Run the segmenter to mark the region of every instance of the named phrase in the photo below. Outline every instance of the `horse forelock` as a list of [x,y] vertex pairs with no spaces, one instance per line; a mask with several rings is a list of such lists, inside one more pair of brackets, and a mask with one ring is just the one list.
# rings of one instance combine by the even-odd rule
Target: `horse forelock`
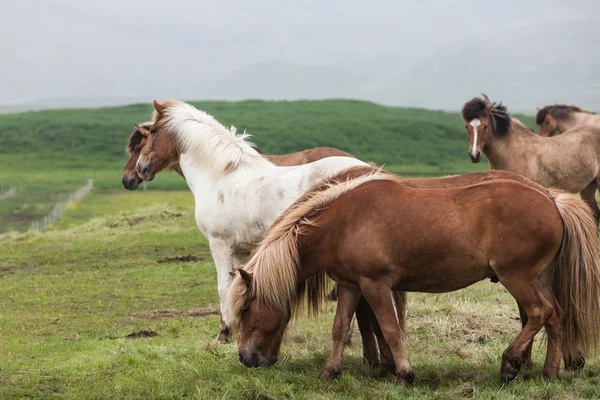
[[146,129],[150,129],[151,125],[151,122],[145,122],[141,124],[137,124],[130,136],[126,148],[126,152],[128,156],[131,156],[135,150],[136,146],[142,141],[145,136],[140,130],[140,128]]
[[324,271],[311,277],[299,285],[298,280],[299,255],[298,238],[307,227],[317,225],[311,218],[315,213],[327,207],[336,199],[363,184],[374,181],[399,181],[396,176],[374,169],[374,171],[366,175],[342,181],[335,179],[347,171],[343,171],[314,185],[305,195],[290,207],[271,225],[264,239],[254,252],[244,269],[252,274],[252,282],[249,293],[246,285],[240,277],[236,277],[230,289],[227,301],[232,325],[238,322],[249,295],[257,301],[281,310],[287,316],[291,316],[301,305],[305,298],[313,314],[317,315],[328,283]]
[[488,118],[492,126],[492,132],[497,135],[501,136],[506,134],[509,131],[511,123],[509,114],[507,112],[507,108],[500,102],[492,102],[484,93],[481,97],[476,97],[465,103],[461,112],[463,118],[467,123],[475,119]]
[[486,97],[483,98],[475,97],[469,101],[465,103],[462,109],[461,114],[464,120],[467,122],[486,116],[488,112],[489,99]]
[[544,121],[547,115],[550,114],[554,118],[558,120],[562,120],[570,118],[573,112],[578,112],[590,114],[594,114],[596,113],[586,110],[582,109],[579,107],[574,105],[558,104],[551,105],[545,106],[538,110],[538,112],[536,115],[536,124],[541,125]]
[[255,150],[252,143],[245,140],[251,136],[245,132],[237,135],[235,126],[228,129],[221,124],[211,115],[188,104],[178,100],[168,100],[163,103],[164,109],[162,113],[154,112],[153,121],[155,128],[159,129],[164,128],[173,138],[179,146],[182,152],[193,151],[197,153],[199,159],[204,160],[209,168],[213,169],[219,174],[225,174],[244,166],[262,166],[270,163]]

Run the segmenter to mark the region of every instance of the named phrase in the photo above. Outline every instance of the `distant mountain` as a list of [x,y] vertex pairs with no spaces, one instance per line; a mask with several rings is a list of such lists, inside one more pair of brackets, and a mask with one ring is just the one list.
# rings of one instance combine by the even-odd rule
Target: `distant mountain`
[[571,103],[594,109],[600,109],[600,38],[598,34],[599,20],[577,23],[548,24],[525,27],[512,32],[477,37],[436,54],[422,61],[416,66],[394,77],[370,81],[360,89],[357,97],[387,104],[458,110],[466,100],[483,92],[495,100],[502,100],[512,109],[532,113],[536,107],[553,103]]
[[366,83],[367,79],[345,68],[325,66],[310,66],[289,62],[272,62],[268,63],[258,63],[243,67],[213,85],[205,94],[208,99],[230,99],[234,100],[245,99],[310,99],[350,97],[356,92],[356,88]]

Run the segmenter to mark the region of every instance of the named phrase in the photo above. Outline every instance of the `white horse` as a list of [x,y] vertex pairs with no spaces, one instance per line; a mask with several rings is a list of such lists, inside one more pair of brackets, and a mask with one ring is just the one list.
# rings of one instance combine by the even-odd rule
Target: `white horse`
[[209,241],[211,253],[217,269],[221,316],[221,328],[218,338],[219,342],[229,342],[231,333],[229,328],[224,321],[228,321],[225,303],[231,280],[230,272],[237,266],[243,265],[249,253],[263,238],[267,229],[276,218],[314,183],[348,167],[368,164],[356,159],[347,157],[330,157],[305,165],[279,168],[264,158],[245,140],[246,134],[236,135],[234,127],[227,129],[210,115],[178,100],[169,100],[162,103],[154,101],[155,112],[149,137],[137,163],[138,174],[146,180],[152,180],[157,173],[172,163],[179,161],[187,183],[195,198],[195,218],[198,227]]

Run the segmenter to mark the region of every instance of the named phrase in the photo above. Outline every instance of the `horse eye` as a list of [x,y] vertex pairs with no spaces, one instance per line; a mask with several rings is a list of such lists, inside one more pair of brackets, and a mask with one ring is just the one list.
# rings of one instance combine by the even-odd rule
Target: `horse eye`
[[488,125],[484,125],[483,128],[486,129],[488,128]]
[[242,313],[244,313],[248,311],[249,309],[249,307],[248,306],[244,306],[242,309]]
[[151,129],[150,132],[151,136],[152,135],[156,134],[157,131],[153,129]]

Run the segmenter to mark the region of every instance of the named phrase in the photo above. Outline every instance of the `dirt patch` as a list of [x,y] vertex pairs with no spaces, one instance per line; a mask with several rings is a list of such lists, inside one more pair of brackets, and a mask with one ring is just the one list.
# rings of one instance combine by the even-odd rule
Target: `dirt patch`
[[142,318],[157,319],[165,318],[188,317],[203,317],[211,315],[220,315],[219,310],[211,308],[203,308],[199,309],[182,310],[176,309],[153,310],[141,312],[134,314],[133,316]]
[[22,266],[0,266],[0,272],[10,272],[15,271],[26,270],[32,268],[32,266],[24,265],[20,265]]
[[33,214],[19,213],[11,213],[4,216],[4,220],[7,222],[25,222],[32,221],[36,220],[37,216]]
[[156,262],[161,263],[173,263],[178,262],[182,263],[191,262],[197,262],[202,261],[205,259],[203,257],[199,257],[191,255],[185,255],[187,256],[182,256],[168,257],[160,259]]
[[137,332],[133,332],[125,336],[127,338],[142,338],[155,337],[160,335],[156,332],[151,330],[141,330]]

